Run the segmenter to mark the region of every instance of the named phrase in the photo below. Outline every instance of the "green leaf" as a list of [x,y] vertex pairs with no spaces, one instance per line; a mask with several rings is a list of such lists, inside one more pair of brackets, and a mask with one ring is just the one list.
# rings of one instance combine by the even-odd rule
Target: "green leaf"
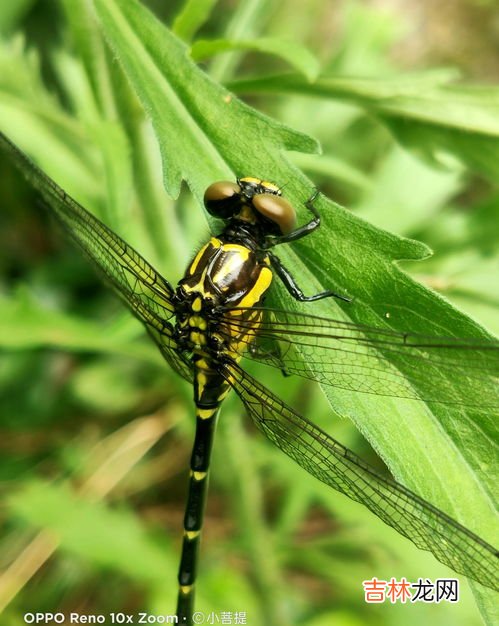
[[43,307],[26,293],[19,290],[14,299],[0,298],[0,316],[2,320],[0,327],[0,348],[8,350],[16,350],[37,349],[41,347],[50,347],[78,352],[97,352],[121,355],[140,359],[160,365],[162,360],[159,354],[152,346],[136,340],[137,335],[142,335],[141,327],[127,316],[125,324],[115,323],[103,328],[102,319],[92,323],[88,318],[83,319]]
[[[390,229],[399,234],[409,234],[417,231],[418,227],[427,223],[446,202],[460,191],[464,184],[463,177],[460,172],[434,168],[395,145],[393,150],[388,154],[372,177],[371,184],[365,191],[355,208],[363,218],[382,228]],[[406,192],[411,188],[411,193]]]
[[13,30],[26,14],[28,13],[35,1],[36,0],[16,0],[12,2],[4,2],[0,3],[0,33],[3,35],[8,33]]
[[171,577],[170,586],[174,586],[174,577],[175,565],[166,544],[158,545],[148,534],[131,512],[123,510],[112,510],[102,503],[93,502],[77,495],[66,485],[34,481],[20,487],[18,491],[9,496],[7,505],[10,515],[21,518],[25,524],[53,532],[62,549],[70,552],[91,563],[96,567],[117,570],[142,583],[164,586],[166,581]]
[[347,101],[361,106],[387,126],[402,145],[434,163],[451,166],[458,160],[495,182],[499,175],[499,89],[495,87],[475,87],[455,86],[446,84],[451,76],[447,73],[432,72],[427,75],[405,76],[386,79],[353,79],[322,76],[312,86],[298,76],[284,75],[236,81],[228,85],[238,93],[259,92],[293,93]]
[[[284,150],[313,151],[317,147],[314,141],[267,118],[240,102],[230,93],[214,83],[189,60],[186,47],[135,0],[95,0],[102,29],[130,82],[153,121],[161,146],[166,186],[171,194],[177,193],[182,179],[186,179],[196,198],[200,199],[207,184],[221,177],[247,174],[272,180],[286,186],[286,195],[297,208],[302,222],[308,217],[302,203],[311,195],[313,184],[285,158]],[[402,259],[422,259],[429,251],[423,244],[396,237],[371,226],[323,197],[317,202],[322,218],[321,229],[300,243],[282,247],[278,253],[308,294],[329,288],[354,296],[353,303],[343,305],[330,301],[303,306],[302,310],[396,330],[443,335],[487,338],[486,332],[435,294],[419,286],[397,267],[396,262]],[[398,478],[489,540],[493,540],[495,519],[492,503],[495,480],[487,470],[495,461],[489,443],[497,438],[496,425],[487,412],[462,407],[426,405],[421,402],[395,400],[374,396],[349,394],[336,388],[327,393],[336,412],[351,416],[388,463]],[[285,308],[295,306],[276,280],[274,302]],[[453,377],[436,372],[443,385],[454,385]],[[403,364],[388,353],[394,367],[403,371]],[[300,80],[303,92],[312,93],[315,88]],[[409,116],[407,125],[414,123]]]
[[172,32],[185,41],[190,41],[199,28],[204,24],[210,15],[213,8],[216,4],[218,0],[187,0],[183,8],[176,18],[172,26]]
[[[201,199],[205,188],[214,180],[250,171],[257,176],[266,177],[277,169],[269,152],[271,145],[279,150],[290,149],[308,152],[317,150],[316,142],[258,113],[232,97],[228,91],[213,82],[189,60],[186,46],[178,40],[143,7],[135,1],[115,0],[95,0],[95,5],[106,37],[143,105],[152,119],[160,145],[163,161],[163,173],[166,190],[174,197],[178,194],[181,180],[185,179],[197,198]],[[261,149],[254,137],[265,137],[265,149]]]
[[209,40],[199,40],[194,43],[191,50],[191,54],[194,60],[203,60],[218,54],[234,51],[246,50],[259,52],[276,56],[284,60],[301,73],[310,81],[314,80],[318,75],[320,68],[319,64],[315,56],[306,48],[298,43],[287,40],[275,38],[259,38],[252,40],[229,40],[225,39]]

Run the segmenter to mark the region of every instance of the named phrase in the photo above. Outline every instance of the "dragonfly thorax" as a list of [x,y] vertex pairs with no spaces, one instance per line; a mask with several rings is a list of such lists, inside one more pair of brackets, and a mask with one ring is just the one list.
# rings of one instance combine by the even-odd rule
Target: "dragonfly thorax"
[[[256,331],[260,320],[260,313],[253,312],[250,308],[262,305],[266,292],[272,282],[272,271],[265,253],[232,241],[221,235],[213,238],[201,248],[189,265],[183,278],[179,281],[175,296],[176,329],[179,342],[187,351],[209,353],[213,356],[219,352],[232,353],[243,340],[248,344],[247,335]],[[251,318],[249,324],[245,324],[243,331],[240,324],[231,324],[236,318],[239,323],[242,317]]]

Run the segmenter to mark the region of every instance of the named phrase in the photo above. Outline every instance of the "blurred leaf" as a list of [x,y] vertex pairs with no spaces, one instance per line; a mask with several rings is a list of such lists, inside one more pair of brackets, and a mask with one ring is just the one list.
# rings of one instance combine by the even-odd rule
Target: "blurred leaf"
[[120,571],[138,581],[163,586],[168,584],[173,585],[175,564],[171,558],[165,542],[160,545],[153,541],[139,521],[130,511],[109,509],[105,504],[90,501],[75,495],[67,485],[46,483],[39,481],[32,481],[22,487],[8,498],[7,505],[11,515],[21,518],[23,522],[38,529],[50,530],[60,542],[61,548],[74,554],[100,568],[108,568]]
[[135,338],[143,334],[140,326],[126,315],[126,324],[109,323],[104,329],[101,319],[93,323],[87,318],[79,318],[75,315],[63,313],[45,308],[29,297],[28,293],[19,290],[16,297],[12,299],[0,298],[0,316],[2,320],[0,327],[0,347],[4,349],[15,349],[20,350],[47,347],[76,351],[91,351],[118,354],[140,359],[160,365],[164,362],[153,346]]
[[185,41],[190,41],[199,28],[206,22],[218,0],[186,0],[183,8],[174,21],[172,27],[172,32]]
[[[80,367],[70,379],[69,386],[71,392],[77,399],[79,404],[94,412],[103,413],[108,412],[123,413],[132,411],[143,404],[145,393],[144,381],[138,376],[137,369],[128,362],[118,358],[100,359]],[[150,388],[147,403],[151,402]],[[166,378],[161,378],[163,386]]]
[[72,102],[74,109],[83,123],[87,136],[98,149],[101,157],[106,185],[106,212],[103,216],[115,230],[129,221],[132,193],[132,169],[130,147],[124,128],[117,119],[116,112],[115,96],[112,89],[111,72],[108,66],[104,41],[93,25],[89,4],[80,0],[65,0],[63,5],[82,59],[85,65],[78,63],[67,55],[59,54],[55,59],[56,68],[65,87],[67,98]]
[[388,10],[356,1],[350,1],[344,5],[343,18],[344,22],[337,48],[328,68],[335,74],[340,74],[348,77],[359,75],[364,77],[374,75],[382,77],[393,70],[393,61],[390,57],[390,52],[395,43],[407,29],[405,14],[394,15]]
[[[458,79],[460,75],[457,70],[449,69],[434,69],[423,72],[419,72],[399,74],[382,78],[353,78],[322,75],[311,85],[304,81],[298,74],[279,74],[231,81],[229,86],[243,93],[250,90],[271,92],[276,91],[287,91],[301,93],[305,95],[326,97],[330,96],[339,97],[351,100],[355,103],[368,104],[373,101],[418,94],[441,88]],[[270,88],[275,80],[275,89]]]
[[14,29],[28,12],[36,0],[12,0],[12,1],[0,3],[0,34],[7,34]]
[[81,144],[85,133],[81,124],[67,113],[42,83],[38,58],[32,53],[28,56],[22,56],[24,43],[22,38],[18,37],[13,41],[0,48],[0,128],[8,130],[9,136],[21,146],[29,151],[49,174],[57,174],[62,184],[70,189],[79,200],[98,213],[101,205],[98,170],[98,160],[94,151]]
[[365,219],[381,228],[385,228],[402,235],[409,235],[415,232],[421,224],[426,224],[432,217],[452,196],[457,194],[464,184],[459,172],[437,169],[428,165],[395,145],[371,178],[371,184],[365,191],[355,209]]
[[292,161],[296,166],[313,174],[318,174],[323,175],[343,185],[356,188],[363,191],[369,190],[372,184],[370,178],[361,171],[340,158],[328,155],[307,155],[295,153],[290,156]]
[[447,72],[439,73],[432,72],[427,75],[404,76],[387,79],[357,79],[321,77],[311,85],[295,75],[281,75],[232,82],[229,87],[239,93],[258,92],[295,93],[349,101],[363,107],[387,126],[401,144],[434,163],[455,166],[456,159],[495,182],[499,176],[499,89],[495,87],[471,87],[446,85],[450,77]]
[[478,320],[493,332],[499,333],[498,319],[499,299],[495,290],[490,287],[499,281],[499,266],[498,261],[499,241],[496,235],[496,228],[499,205],[499,196],[495,193],[486,195],[484,199],[468,201],[465,206],[450,206],[434,215],[430,223],[426,225],[422,223],[418,236],[424,238],[438,253],[425,263],[411,263],[407,265],[407,270],[420,281],[448,297],[470,315]]
[[259,38],[252,40],[229,40],[225,39],[209,40],[199,40],[194,43],[191,49],[191,54],[194,60],[203,60],[219,54],[237,50],[245,50],[259,52],[276,56],[284,60],[301,73],[310,81],[314,80],[317,76],[320,70],[320,66],[315,56],[306,48],[298,43],[288,40],[273,38]]
[[86,118],[90,112],[95,119],[98,115],[98,109],[105,114],[108,120],[116,113],[115,96],[113,89],[112,74],[107,55],[106,47],[101,34],[94,26],[93,10],[90,3],[85,0],[60,0],[78,55],[78,60],[85,71],[85,77],[92,86],[92,90],[89,92],[94,100],[89,103],[88,99],[83,100],[81,92],[74,89],[69,81],[73,82],[73,74],[84,74],[78,66],[71,68],[60,68],[60,53],[55,57],[61,77],[61,83],[66,92],[67,97],[73,104],[76,110]]

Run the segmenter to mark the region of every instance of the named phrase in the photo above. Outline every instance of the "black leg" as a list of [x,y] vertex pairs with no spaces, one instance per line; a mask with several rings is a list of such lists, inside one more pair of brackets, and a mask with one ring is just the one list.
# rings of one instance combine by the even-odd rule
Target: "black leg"
[[285,235],[277,236],[271,235],[266,238],[266,242],[264,248],[267,249],[279,244],[292,242],[310,234],[312,232],[320,226],[320,216],[314,204],[314,203],[320,192],[317,188],[310,198],[304,203],[306,207],[314,216],[308,223],[300,227]]
[[328,290],[309,296],[305,296],[302,291],[298,286],[290,273],[283,265],[279,258],[269,252],[267,252],[269,259],[273,268],[290,294],[297,300],[303,302],[310,302],[329,297],[334,297],[346,302],[351,302],[351,299],[336,293],[330,290]]

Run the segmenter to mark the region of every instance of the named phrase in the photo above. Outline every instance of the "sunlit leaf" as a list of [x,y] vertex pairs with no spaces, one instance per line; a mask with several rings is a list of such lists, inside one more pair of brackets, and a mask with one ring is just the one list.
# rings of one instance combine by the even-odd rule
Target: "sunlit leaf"
[[320,69],[317,59],[304,47],[295,42],[272,38],[260,38],[252,40],[229,40],[225,39],[209,40],[199,40],[194,43],[191,50],[192,57],[196,60],[203,60],[218,54],[234,51],[245,50],[259,52],[276,56],[284,60],[301,73],[309,80],[315,79]]

